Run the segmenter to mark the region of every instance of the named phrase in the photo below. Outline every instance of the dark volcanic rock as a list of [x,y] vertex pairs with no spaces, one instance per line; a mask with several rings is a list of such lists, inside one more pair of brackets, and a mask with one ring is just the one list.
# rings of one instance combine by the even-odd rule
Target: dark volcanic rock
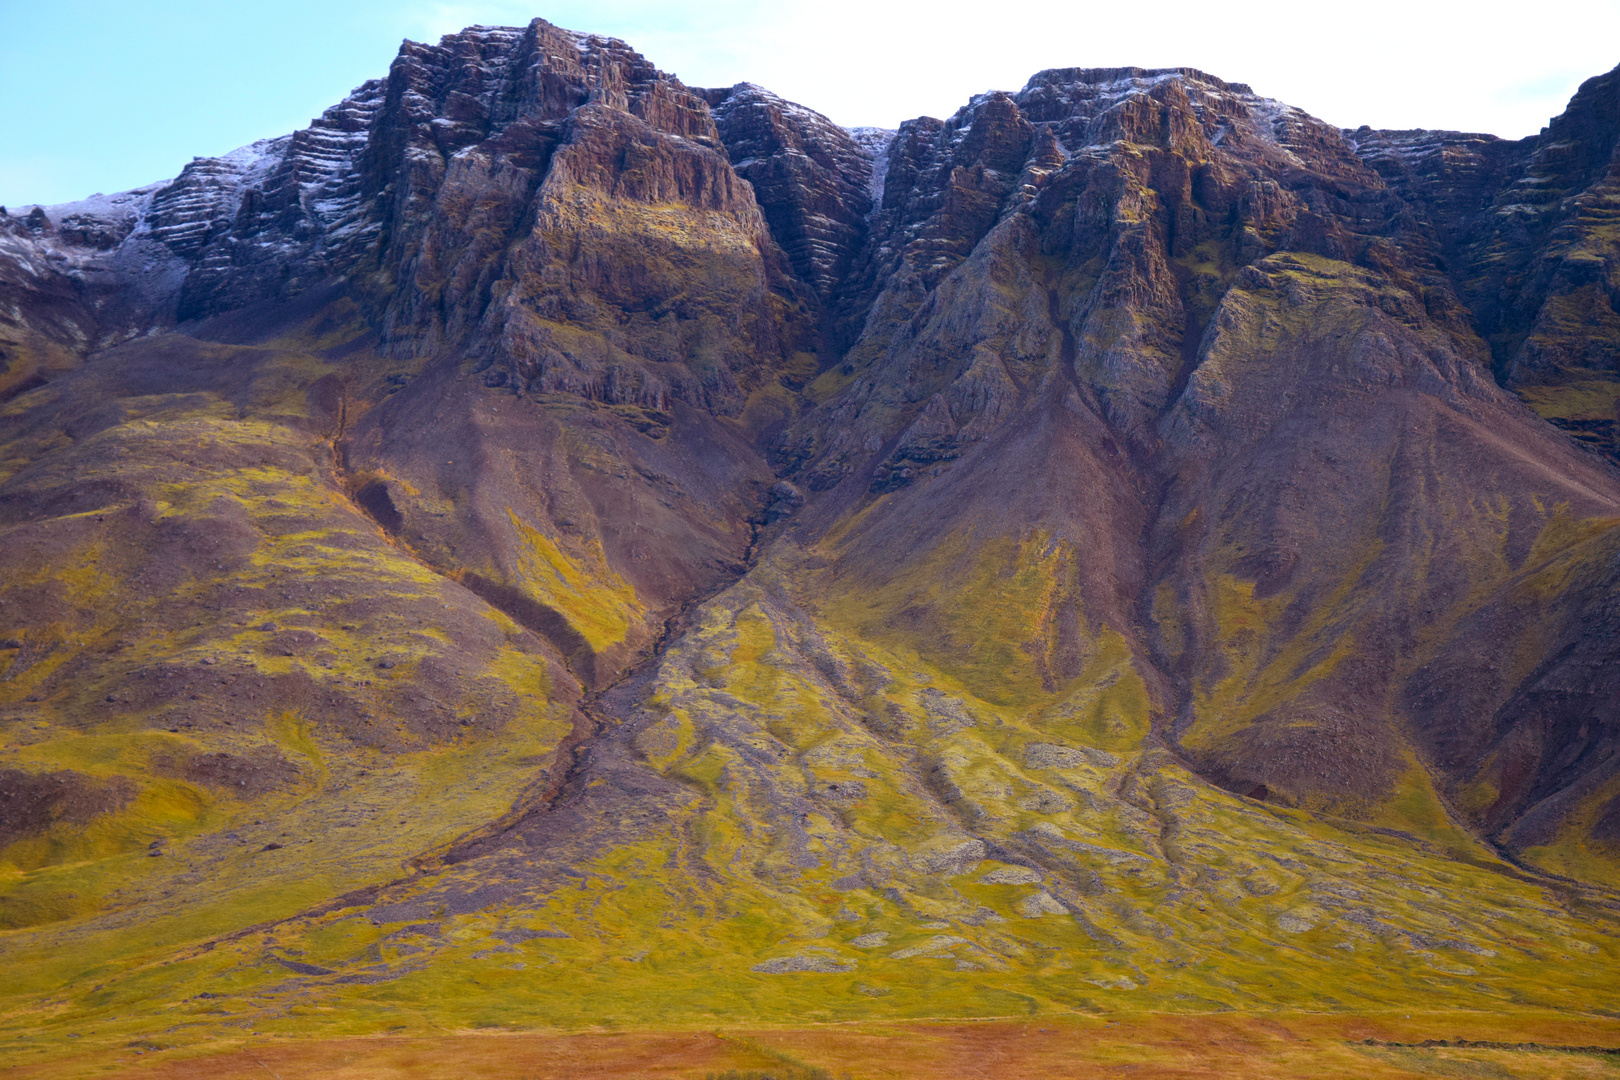
[[[729,89],[705,92],[734,170],[751,184],[776,241],[790,259],[795,271],[825,301],[838,291],[866,237],[868,217],[872,209],[873,145],[864,145],[852,134],[811,110],[782,99],[755,84],[742,83]],[[874,146],[881,153],[883,141]]]
[[1433,232],[1456,290],[1491,349],[1495,369],[1506,385],[1519,389],[1549,419],[1611,455],[1620,456],[1616,387],[1620,385],[1620,141],[1620,70],[1585,81],[1564,112],[1538,135],[1514,142],[1448,132],[1382,132],[1361,129],[1348,135],[1361,153],[1413,207],[1415,217]]

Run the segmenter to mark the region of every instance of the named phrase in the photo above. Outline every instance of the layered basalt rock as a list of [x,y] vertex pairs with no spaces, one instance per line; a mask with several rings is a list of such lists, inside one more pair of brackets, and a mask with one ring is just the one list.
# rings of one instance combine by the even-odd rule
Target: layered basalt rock
[[[865,332],[845,356],[845,375],[871,364],[906,364],[907,374],[864,378],[829,406],[842,416],[876,390],[871,379],[905,383],[904,399],[918,402],[962,372],[988,329],[957,316],[939,319],[940,286],[977,248],[1027,263],[1034,244],[1040,285],[1007,329],[1020,335],[1019,379],[1066,368],[1085,385],[1111,423],[1138,444],[1151,442],[1150,426],[1185,375],[1205,325],[1236,267],[1279,248],[1305,249],[1335,258],[1356,258],[1379,248],[1378,228],[1396,217],[1399,207],[1333,128],[1200,72],[1123,70],[1042,72],[1019,95],[987,94],[946,122],[921,120],[904,125],[887,153],[884,194],[858,279],[847,296]],[[801,426],[790,452],[819,458],[809,482],[825,487],[866,452],[843,449],[895,438],[895,430],[872,431],[842,421]],[[898,458],[884,467],[890,476],[907,468]]]
[[1362,129],[1349,135],[1358,148],[1413,208],[1414,216],[1434,231],[1456,290],[1491,348],[1496,373],[1552,422],[1612,456],[1620,455],[1615,411],[1620,398],[1620,245],[1615,224],[1620,208],[1616,130],[1620,117],[1620,70],[1584,82],[1566,110],[1536,136],[1511,142],[1484,136],[1442,132],[1378,132]]
[[[777,292],[796,304],[749,188],[730,170],[705,99],[659,71],[620,41],[573,34],[538,21],[526,29],[474,28],[430,46],[407,43],[386,79],[369,82],[302,131],[215,159],[197,159],[173,182],[148,193],[129,219],[104,219],[100,203],[61,208],[54,222],[41,211],[45,247],[70,250],[97,270],[133,241],[157,243],[184,265],[171,303],[147,314],[150,325],[219,313],[256,301],[288,298],[334,275],[348,273],[379,310],[385,348],[404,354],[426,354],[475,335],[498,342],[511,312],[500,305],[486,325],[484,316],[504,278],[527,274],[529,266],[506,267],[507,257],[557,259],[509,250],[564,209],[553,205],[577,184],[607,198],[647,204],[674,203],[735,219],[731,243],[753,251],[754,292]],[[653,283],[604,281],[620,306],[656,307]],[[540,189],[561,146],[568,147],[550,190]],[[774,345],[755,336],[739,346],[752,354]],[[597,281],[574,282],[565,291],[592,290]],[[599,267],[617,262],[604,251],[596,257]]]
[[755,84],[742,83],[728,89],[705,92],[734,169],[752,186],[777,242],[792,263],[795,272],[825,303],[839,291],[866,236],[873,176],[873,148],[819,114],[782,99]]

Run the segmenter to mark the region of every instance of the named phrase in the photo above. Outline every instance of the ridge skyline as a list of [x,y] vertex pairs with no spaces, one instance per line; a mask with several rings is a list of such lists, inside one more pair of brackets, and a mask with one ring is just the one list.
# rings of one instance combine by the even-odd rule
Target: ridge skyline
[[[1512,42],[1497,27],[1454,25],[1439,6],[1392,4],[1388,17],[1368,9],[1366,21],[1339,22],[1331,30],[1358,64],[1323,79],[1324,67],[1296,62],[1294,42],[1270,26],[1291,26],[1298,40],[1308,40],[1317,28],[1295,10],[1286,24],[1267,19],[1264,6],[1252,12],[1247,40],[1217,25],[1177,45],[1175,18],[1144,43],[1121,49],[1098,41],[1139,39],[1109,8],[1089,12],[1083,26],[1065,6],[1026,8],[1048,31],[1024,47],[1049,50],[1045,56],[1023,59],[1006,40],[970,39],[944,21],[911,23],[901,35],[896,11],[881,5],[828,11],[824,19],[807,21],[789,5],[767,19],[734,4],[678,16],[649,4],[619,3],[589,9],[562,2],[538,12],[517,4],[380,6],[368,2],[324,15],[331,34],[294,36],[299,7],[247,34],[223,11],[199,8],[180,26],[164,24],[161,12],[133,22],[118,6],[89,0],[79,7],[95,13],[69,42],[43,13],[20,9],[1,17],[13,46],[0,48],[0,93],[23,93],[49,76],[39,61],[71,50],[85,66],[0,135],[0,204],[47,205],[85,198],[90,191],[127,190],[176,171],[189,155],[211,156],[295,128],[384,62],[402,39],[430,42],[467,24],[523,25],[534,13],[636,41],[693,84],[716,85],[752,79],[793,100],[808,101],[848,126],[892,126],[905,117],[928,114],[987,87],[1015,85],[1033,69],[1063,65],[1102,66],[1132,52],[1148,68],[1187,63],[1261,84],[1266,93],[1342,124],[1486,131],[1511,139],[1535,131],[1572,91],[1581,73],[1609,66],[1591,46],[1608,24],[1620,35],[1620,12],[1601,2],[1556,2]],[[814,72],[780,62],[784,49],[818,45],[864,70],[863,98],[825,79],[837,64]],[[1592,28],[1584,41],[1564,41],[1555,53],[1532,45],[1562,20]],[[1402,35],[1359,50],[1357,44],[1380,17],[1404,28]],[[1429,101],[1428,109],[1379,102],[1403,69],[1411,101]],[[1443,51],[1421,66],[1410,45],[1443,28]],[[279,56],[300,54],[301,81],[290,85],[276,74]],[[1335,88],[1354,76],[1371,90],[1339,103]],[[841,40],[827,39],[824,28],[849,15],[851,31]],[[302,110],[277,104],[291,93],[312,93]],[[1539,60],[1526,66],[1526,55],[1563,57],[1556,72]],[[874,112],[863,104],[882,96],[895,104]],[[109,156],[99,169],[86,157],[103,147]],[[353,60],[357,48],[369,49],[376,63]],[[80,134],[73,146],[60,141],[69,125]],[[161,145],[170,147],[169,163],[152,156]],[[943,81],[944,71],[980,74]],[[873,51],[884,37],[892,42],[883,55]],[[1475,83],[1472,93],[1460,93],[1464,77]],[[156,103],[172,100],[174,116]]]

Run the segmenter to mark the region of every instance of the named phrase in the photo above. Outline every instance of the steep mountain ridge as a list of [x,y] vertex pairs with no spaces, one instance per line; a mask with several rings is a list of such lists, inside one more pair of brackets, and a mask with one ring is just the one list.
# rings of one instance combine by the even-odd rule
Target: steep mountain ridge
[[294,1032],[311,1005],[372,1031],[399,1011],[453,1025],[985,1014],[1053,1008],[1392,1008],[1413,992],[1457,1005],[1562,1007],[1599,987],[1620,949],[1615,594],[1620,554],[1620,473],[1542,416],[1601,446],[1604,429],[1574,415],[1620,385],[1605,338],[1616,75],[1591,80],[1543,136],[1518,143],[1440,132],[1343,131],[1197,69],[1055,69],[894,132],[849,131],[754,84],[691,90],[619,42],[536,23],[405,44],[392,68],[298,134],[191,164],[172,184],[0,218],[0,543],[14,572],[0,587],[4,947],[25,1035],[41,1002],[112,1037],[146,1030],[160,1006],[188,1038],[226,1023]]
[[1492,348],[1495,370],[1547,418],[1615,456],[1617,316],[1620,279],[1615,278],[1617,145],[1616,120],[1620,115],[1620,74],[1612,72],[1583,82],[1567,108],[1540,135],[1515,142],[1451,132],[1372,132],[1363,128],[1350,136],[1437,238],[1456,287]]

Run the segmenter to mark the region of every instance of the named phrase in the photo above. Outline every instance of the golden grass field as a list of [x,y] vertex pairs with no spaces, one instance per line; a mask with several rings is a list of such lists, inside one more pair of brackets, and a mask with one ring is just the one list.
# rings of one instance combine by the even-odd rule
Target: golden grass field
[[[1018,1077],[1289,1078],[1567,1078],[1620,1076],[1620,1020],[1582,1020],[1541,1013],[1507,1015],[1458,1012],[1347,1017],[1304,1014],[1056,1016],[1041,1019],[847,1024],[794,1028],[502,1033],[447,1032],[429,1037],[247,1039],[171,1052],[134,1047],[89,1054],[37,1068],[13,1068],[8,1076],[66,1078],[110,1076],[211,1080],[274,1076],[279,1080],[380,1080],[439,1077],[539,1080],[546,1078],[703,1078],[734,1072],[796,1080],[817,1077],[995,1080]],[[1456,1045],[1461,1041],[1496,1044],[1489,1047]]]

